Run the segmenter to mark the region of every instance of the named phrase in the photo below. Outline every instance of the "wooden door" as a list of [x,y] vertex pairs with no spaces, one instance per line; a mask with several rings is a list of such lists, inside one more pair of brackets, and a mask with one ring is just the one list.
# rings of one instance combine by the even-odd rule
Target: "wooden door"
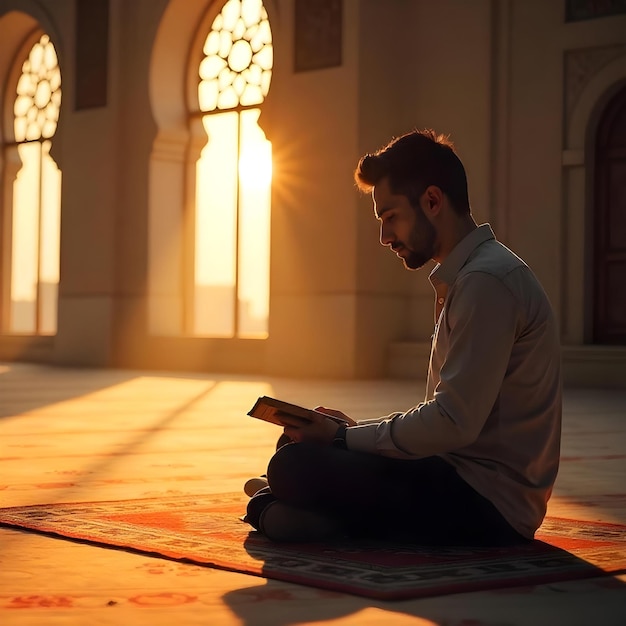
[[605,344],[626,345],[626,85],[608,102],[599,124],[596,142],[594,229],[594,312],[593,335],[594,343]]

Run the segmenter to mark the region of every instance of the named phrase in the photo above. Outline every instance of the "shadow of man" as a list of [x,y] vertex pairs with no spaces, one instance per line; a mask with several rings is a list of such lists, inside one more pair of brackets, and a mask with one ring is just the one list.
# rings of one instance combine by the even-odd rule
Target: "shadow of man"
[[[598,547],[603,543],[604,557],[596,550],[594,555],[602,564],[595,564],[568,550],[539,539],[519,546],[499,548],[413,545],[405,543],[358,541],[323,544],[278,544],[270,542],[257,532],[251,532],[243,543],[248,556],[263,562],[261,575],[269,579],[263,584],[231,591],[224,595],[224,602],[247,624],[259,624],[259,612],[266,608],[273,617],[269,622],[279,625],[332,619],[368,609],[376,609],[426,618],[429,612],[433,618],[444,606],[437,608],[431,603],[427,606],[405,600],[434,599],[456,593],[502,591],[523,587],[529,589],[545,584],[603,577],[624,590],[626,585],[614,576],[626,573],[623,550],[619,551],[622,556],[613,558],[605,537],[598,537]],[[586,540],[585,544],[593,550],[592,541]],[[300,583],[296,587],[285,582]]]

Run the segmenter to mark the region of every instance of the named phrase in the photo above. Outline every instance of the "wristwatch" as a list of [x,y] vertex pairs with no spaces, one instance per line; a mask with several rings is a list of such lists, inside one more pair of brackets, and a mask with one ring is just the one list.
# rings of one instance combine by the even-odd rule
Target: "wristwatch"
[[332,442],[332,446],[339,449],[347,450],[346,434],[347,426],[344,424],[339,426],[335,434]]

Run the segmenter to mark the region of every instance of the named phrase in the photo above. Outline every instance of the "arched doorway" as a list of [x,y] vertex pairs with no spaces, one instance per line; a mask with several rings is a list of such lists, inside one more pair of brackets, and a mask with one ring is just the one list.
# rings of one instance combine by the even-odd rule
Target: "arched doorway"
[[594,343],[603,344],[626,345],[626,84],[610,100],[603,113],[598,126],[595,150],[594,229],[594,296],[593,337]]

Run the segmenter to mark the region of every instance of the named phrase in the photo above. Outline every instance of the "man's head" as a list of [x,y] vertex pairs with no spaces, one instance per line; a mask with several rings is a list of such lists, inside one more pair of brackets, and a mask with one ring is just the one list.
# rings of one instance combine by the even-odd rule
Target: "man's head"
[[360,161],[355,172],[356,185],[364,192],[373,192],[376,218],[381,221],[381,244],[390,246],[403,260],[407,268],[416,269],[424,265],[428,260],[437,256],[441,242],[439,231],[442,225],[443,206],[454,217],[461,219],[470,215],[470,209],[465,169],[447,138],[430,130],[412,132],[395,139],[376,153],[365,155]]
[[395,194],[405,195],[416,209],[420,205],[420,197],[428,186],[436,186],[447,196],[451,206],[461,215],[470,212],[467,181],[465,169],[447,136],[437,134],[432,130],[415,130],[392,140],[388,145],[373,154],[368,154],[361,158],[355,172],[355,179],[358,187],[363,191],[369,193],[384,178],[388,178],[391,192]]

